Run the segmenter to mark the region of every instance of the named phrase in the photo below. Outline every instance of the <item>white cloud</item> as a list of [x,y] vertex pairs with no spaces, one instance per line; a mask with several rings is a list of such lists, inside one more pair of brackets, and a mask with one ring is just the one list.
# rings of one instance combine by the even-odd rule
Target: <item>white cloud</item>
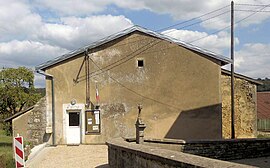
[[252,43],[248,44],[245,44],[243,48],[235,53],[235,67],[236,71],[255,78],[261,77],[262,78],[266,77],[270,78],[270,70],[269,66],[270,58],[270,44],[256,43]]
[[[220,11],[211,14],[201,18],[203,20],[208,18],[222,13],[227,11],[229,13],[210,20],[201,24],[201,26],[211,29],[220,29],[230,24],[230,1],[212,0],[205,1],[191,0],[169,0],[171,1],[163,0],[136,0],[138,1],[130,0],[102,0],[104,1],[96,0],[87,1],[83,0],[74,1],[70,0],[48,0],[46,1],[34,1],[41,6],[57,12],[61,16],[89,16],[97,13],[106,11],[110,5],[114,4],[114,5],[125,9],[134,10],[141,10],[145,9],[159,14],[168,14],[172,16],[175,20],[187,20],[201,15],[220,8],[226,6],[226,8]],[[268,0],[235,0],[235,9],[243,9],[258,10],[263,7],[245,6],[236,5],[238,4],[247,3],[252,4],[269,4]],[[255,16],[251,17],[240,24],[242,26],[246,26],[252,24],[257,24],[261,23],[265,20],[270,17],[270,16],[258,12]],[[246,12],[235,12],[235,22],[247,16],[252,13]]]
[[[193,42],[192,44],[220,54],[224,54],[222,53],[226,50],[229,50],[230,46],[230,34],[224,31],[217,34],[210,35],[205,32],[194,31],[184,30],[180,30],[173,29],[169,30],[162,32],[164,34],[183,41],[188,43]],[[238,38],[235,38],[235,43],[236,45],[240,43],[239,42]],[[194,42],[193,43],[194,40],[199,40]]]
[[22,1],[18,1],[12,0],[8,1],[0,0],[0,32],[1,36],[0,37],[0,41],[4,41],[9,40],[16,38],[20,38],[20,39],[28,37],[31,34],[37,31],[41,25],[42,24],[41,20],[42,20],[40,16],[38,14],[32,13],[30,8],[27,4]]
[[51,44],[59,46],[70,50],[78,48],[84,46],[101,38],[120,31],[128,27],[132,26],[132,22],[128,19],[123,16],[101,15],[97,16],[92,16],[84,18],[72,17],[67,17],[61,18],[62,24],[50,24],[48,23],[44,24],[36,38]]
[[22,66],[33,67],[37,65],[62,54],[68,52],[68,50],[61,48],[57,46],[53,46],[46,44],[40,43],[40,42],[24,40],[25,41],[12,40],[14,41],[4,42],[0,43],[0,59],[2,60],[0,64],[1,67],[11,67]]

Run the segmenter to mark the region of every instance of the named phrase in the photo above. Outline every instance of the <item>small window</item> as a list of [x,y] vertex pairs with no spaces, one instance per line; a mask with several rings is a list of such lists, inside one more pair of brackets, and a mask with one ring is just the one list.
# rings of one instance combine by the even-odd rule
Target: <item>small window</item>
[[78,112],[70,112],[69,115],[69,126],[79,126],[80,124],[79,120],[80,118],[80,113]]
[[142,59],[138,59],[137,62],[137,66],[141,68],[144,67],[144,60]]

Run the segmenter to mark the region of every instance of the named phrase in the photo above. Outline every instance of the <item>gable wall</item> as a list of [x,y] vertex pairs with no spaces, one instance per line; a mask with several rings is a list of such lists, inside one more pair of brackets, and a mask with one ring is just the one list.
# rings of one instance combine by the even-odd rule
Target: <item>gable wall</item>
[[[221,105],[220,82],[220,66],[212,60],[207,59],[179,46],[144,35],[136,33],[115,41],[91,51],[91,57],[100,67],[104,67],[113,63],[127,56],[134,56],[133,52],[151,42],[156,45],[130,59],[126,62],[102,74],[92,77],[90,87],[91,101],[95,104],[95,81],[98,81],[101,107],[101,135],[86,135],[84,143],[102,143],[112,137],[130,137],[135,136],[135,123],[137,115],[137,104],[143,104],[142,117],[147,126],[144,134],[149,137],[162,138],[202,139],[217,138],[221,138]],[[59,144],[65,144],[66,140],[64,136],[63,127],[63,104],[69,104],[72,99],[76,99],[77,103],[85,104],[85,79],[76,84],[72,81],[75,79],[83,60],[82,56],[75,59],[71,60],[50,68],[46,72],[53,75],[55,80],[56,124],[56,142]],[[50,114],[51,101],[50,94],[50,81],[47,81],[46,86],[48,106],[48,111]],[[138,57],[144,59],[145,67],[140,69],[136,66]],[[93,72],[99,69],[90,61],[90,71]],[[80,76],[84,76],[84,66]],[[121,85],[114,81],[115,78]]]

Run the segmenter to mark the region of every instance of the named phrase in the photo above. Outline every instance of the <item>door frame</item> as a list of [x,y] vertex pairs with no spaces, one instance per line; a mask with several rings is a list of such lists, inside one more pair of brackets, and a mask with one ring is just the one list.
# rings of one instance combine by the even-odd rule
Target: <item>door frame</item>
[[80,120],[79,118],[80,124],[80,144],[85,143],[85,114],[84,110],[85,106],[84,104],[74,104],[76,105],[68,104],[63,104],[63,138],[64,144],[67,144],[67,131],[69,127],[69,112],[80,112]]

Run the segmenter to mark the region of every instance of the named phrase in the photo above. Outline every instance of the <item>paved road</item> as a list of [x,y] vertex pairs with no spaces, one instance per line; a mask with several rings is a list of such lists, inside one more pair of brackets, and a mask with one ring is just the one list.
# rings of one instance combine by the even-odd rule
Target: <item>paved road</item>
[[89,145],[71,146],[59,145],[56,147],[45,147],[40,153],[27,163],[26,167],[31,168],[108,168],[107,146],[105,145]]

